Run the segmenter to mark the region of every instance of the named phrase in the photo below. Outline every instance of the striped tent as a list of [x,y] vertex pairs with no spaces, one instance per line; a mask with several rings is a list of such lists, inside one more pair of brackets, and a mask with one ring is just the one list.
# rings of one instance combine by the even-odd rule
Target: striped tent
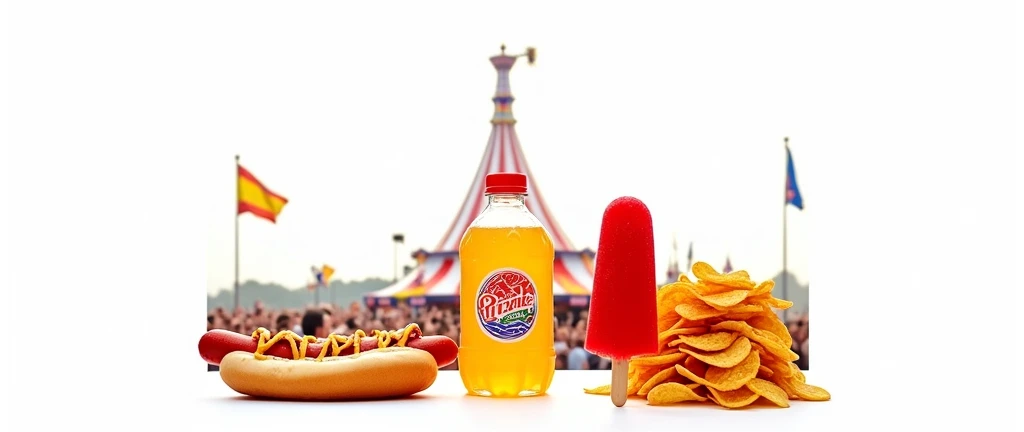
[[584,307],[588,305],[594,276],[594,252],[588,249],[580,250],[575,248],[552,214],[526,161],[514,127],[516,122],[511,111],[512,96],[509,84],[509,73],[518,56],[505,55],[503,45],[501,54],[490,59],[498,74],[497,89],[493,99],[495,106],[490,137],[472,183],[464,199],[464,203],[438,244],[433,251],[420,250],[412,253],[418,264],[415,269],[392,285],[367,295],[365,299],[368,306],[393,305],[400,301],[407,301],[413,306],[431,303],[458,303],[460,288],[460,269],[458,246],[465,231],[487,203],[483,190],[485,175],[496,172],[520,172],[527,176],[529,190],[526,205],[546,229],[554,245],[555,252],[553,289],[556,303]]

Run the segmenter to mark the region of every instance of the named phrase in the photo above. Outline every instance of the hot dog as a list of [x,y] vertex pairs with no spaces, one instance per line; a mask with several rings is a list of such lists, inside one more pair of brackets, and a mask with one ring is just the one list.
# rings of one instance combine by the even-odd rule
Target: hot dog
[[[374,331],[370,338],[360,329],[350,336],[332,334],[323,341],[311,336],[301,337],[290,331],[282,331],[274,335],[262,327],[253,333],[252,340],[257,344],[253,352],[232,351],[220,358],[220,376],[228,386],[238,392],[251,396],[278,399],[309,400],[340,400],[402,397],[417,393],[432,385],[438,373],[438,365],[433,354],[425,350],[408,347],[407,343],[423,338],[417,324],[411,324],[404,329],[390,332]],[[284,341],[290,357],[270,355],[269,351]],[[362,350],[364,338],[374,342],[376,349]],[[320,349],[315,356],[311,355],[309,347],[319,341]],[[352,354],[344,354],[351,347]]]
[[289,400],[329,401],[398,398],[418,393],[430,387],[437,378],[438,367],[433,357],[426,351],[405,347],[388,347],[346,356],[326,357],[319,361],[314,358],[295,360],[273,357],[258,358],[252,354],[239,351],[232,352],[224,357],[220,366],[220,375],[225,384],[237,392],[254,397]]
[[[365,337],[362,331],[357,331],[360,341],[359,345],[360,351],[369,351],[381,348],[377,335],[383,336],[387,346],[398,346],[403,336],[408,335],[403,345],[430,353],[438,367],[444,367],[454,363],[458,355],[458,348],[453,340],[445,336],[423,336],[419,327],[414,323],[401,330],[392,332],[374,332]],[[265,329],[258,330],[251,336],[225,330],[216,329],[207,332],[200,338],[198,349],[201,357],[209,364],[220,365],[227,354],[237,351],[256,353],[260,345],[261,333],[265,338],[268,333]],[[319,357],[323,348],[325,340],[318,338],[315,342],[307,338],[302,338],[308,343],[294,343],[295,338],[279,337],[264,353],[269,356],[294,359],[309,357]],[[337,354],[329,352],[325,355],[347,355],[355,353],[355,345],[346,346]],[[296,349],[302,350],[297,356],[292,347],[293,342]]]

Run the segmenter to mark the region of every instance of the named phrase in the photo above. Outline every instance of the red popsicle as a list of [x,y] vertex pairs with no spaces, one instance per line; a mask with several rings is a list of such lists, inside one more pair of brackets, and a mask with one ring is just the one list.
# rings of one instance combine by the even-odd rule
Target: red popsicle
[[618,408],[626,403],[628,363],[632,356],[654,354],[658,352],[656,280],[652,219],[649,210],[643,202],[633,197],[620,197],[610,203],[604,212],[596,257],[595,274],[589,312],[585,350],[612,360],[611,399]]

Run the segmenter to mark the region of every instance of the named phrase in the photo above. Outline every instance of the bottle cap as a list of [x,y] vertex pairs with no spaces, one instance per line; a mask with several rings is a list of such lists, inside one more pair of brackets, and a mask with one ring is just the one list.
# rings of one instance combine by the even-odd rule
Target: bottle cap
[[521,173],[493,173],[487,175],[485,179],[485,195],[498,194],[527,194],[527,180],[525,175]]

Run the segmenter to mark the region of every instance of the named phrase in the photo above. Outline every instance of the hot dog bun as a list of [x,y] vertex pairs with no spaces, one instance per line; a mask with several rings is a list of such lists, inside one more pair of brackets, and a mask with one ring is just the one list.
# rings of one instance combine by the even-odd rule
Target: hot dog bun
[[262,360],[250,353],[237,351],[225,355],[220,364],[220,374],[224,383],[237,392],[254,397],[293,400],[330,401],[393,398],[406,397],[425,390],[433,384],[437,376],[438,366],[432,355],[426,351],[405,347],[388,347],[346,356],[324,358],[321,362],[311,358],[297,360],[268,356]]

